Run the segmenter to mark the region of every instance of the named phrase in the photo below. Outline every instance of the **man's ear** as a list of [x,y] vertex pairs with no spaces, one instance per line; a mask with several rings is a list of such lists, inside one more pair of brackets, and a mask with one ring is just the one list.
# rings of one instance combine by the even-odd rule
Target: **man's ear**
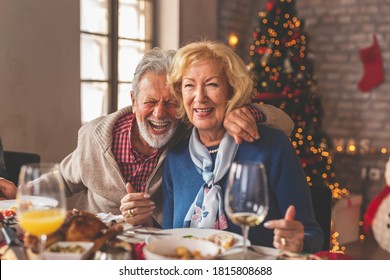
[[133,108],[136,102],[136,99],[134,91],[132,91],[130,92],[131,98],[131,104]]

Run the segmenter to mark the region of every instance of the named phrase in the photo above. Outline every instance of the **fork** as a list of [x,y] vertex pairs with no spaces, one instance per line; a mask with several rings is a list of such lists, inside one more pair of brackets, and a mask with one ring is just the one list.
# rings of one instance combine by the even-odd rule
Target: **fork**
[[138,234],[149,235],[153,235],[168,236],[172,234],[168,233],[155,231],[139,230],[126,230],[122,235],[130,237],[133,237]]
[[[268,257],[276,258],[276,255],[270,254],[265,253],[258,250],[252,246],[249,246],[247,247],[249,251],[256,253],[256,254]],[[226,249],[224,253],[229,252],[227,251],[235,249],[239,248],[243,248],[242,244],[241,246],[234,246],[227,249]]]

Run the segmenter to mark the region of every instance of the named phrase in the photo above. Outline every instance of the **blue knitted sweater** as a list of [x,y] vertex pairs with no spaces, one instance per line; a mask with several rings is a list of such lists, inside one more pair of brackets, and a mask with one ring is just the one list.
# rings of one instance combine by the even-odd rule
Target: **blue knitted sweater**
[[[289,139],[285,134],[277,130],[264,126],[259,126],[261,138],[252,143],[246,142],[240,145],[234,160],[239,161],[248,161],[263,162],[266,168],[270,190],[269,211],[265,221],[283,218],[289,205],[294,205],[296,209],[296,219],[302,222],[305,228],[304,251],[309,253],[321,250],[323,239],[323,233],[318,223],[316,222],[312,205],[310,191],[299,160]],[[163,170],[163,228],[178,228],[183,227],[184,218],[204,181],[191,160],[188,148],[189,137],[170,150],[165,160]],[[249,238],[252,244],[273,247],[273,230],[266,229],[262,224],[250,229]],[[240,227],[232,223],[228,218],[228,231],[241,233]],[[227,173],[219,183],[222,187],[224,193],[227,177]]]

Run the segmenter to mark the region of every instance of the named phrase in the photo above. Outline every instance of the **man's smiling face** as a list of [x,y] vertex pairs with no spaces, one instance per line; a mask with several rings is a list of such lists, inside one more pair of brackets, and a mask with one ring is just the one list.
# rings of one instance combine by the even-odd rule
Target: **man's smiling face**
[[139,83],[139,90],[137,98],[132,95],[133,105],[133,110],[136,115],[137,124],[139,129],[139,132],[145,142],[150,146],[154,148],[161,148],[171,139],[178,125],[179,121],[176,117],[177,104],[172,97],[166,83],[166,74],[157,74],[150,72],[144,74]]

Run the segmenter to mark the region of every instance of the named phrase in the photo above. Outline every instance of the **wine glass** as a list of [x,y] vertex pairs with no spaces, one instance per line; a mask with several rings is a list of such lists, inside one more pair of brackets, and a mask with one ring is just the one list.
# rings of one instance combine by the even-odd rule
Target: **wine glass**
[[225,196],[225,210],[227,215],[233,223],[241,226],[242,234],[244,238],[243,251],[243,258],[248,259],[247,248],[247,243],[249,228],[258,225],[263,222],[268,212],[268,185],[265,167],[262,163],[252,162],[233,162],[230,169],[227,184]]
[[63,223],[66,215],[65,184],[59,169],[59,165],[54,163],[35,163],[33,164],[27,164],[22,166],[19,175],[19,185],[17,195],[17,215],[19,224],[24,231],[39,238],[40,240],[38,249],[39,257],[44,260],[44,254],[46,243],[47,235],[52,233],[59,229]]

